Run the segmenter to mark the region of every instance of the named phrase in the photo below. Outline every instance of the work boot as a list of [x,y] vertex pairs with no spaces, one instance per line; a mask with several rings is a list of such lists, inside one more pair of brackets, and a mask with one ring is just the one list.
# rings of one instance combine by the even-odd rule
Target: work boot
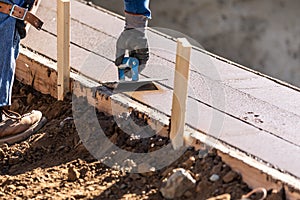
[[25,114],[21,116],[21,115],[15,112],[2,109],[0,111],[2,117],[2,121],[0,123],[0,144],[4,143],[8,143],[10,144],[21,141],[25,139],[38,130],[42,126],[44,122],[42,122],[42,112],[33,110],[32,112]]

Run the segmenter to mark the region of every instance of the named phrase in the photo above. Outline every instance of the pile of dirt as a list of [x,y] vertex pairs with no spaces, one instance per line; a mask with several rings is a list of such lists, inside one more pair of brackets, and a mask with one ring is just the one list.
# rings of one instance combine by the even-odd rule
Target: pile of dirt
[[[28,199],[36,198],[53,199],[164,199],[160,191],[163,181],[171,175],[173,169],[183,168],[190,172],[196,181],[195,187],[186,191],[180,199],[205,199],[226,193],[230,194],[233,199],[238,199],[252,190],[242,181],[241,176],[224,163],[214,150],[210,150],[205,156],[199,156],[199,151],[190,148],[177,160],[172,165],[159,170],[146,173],[129,173],[123,170],[117,170],[106,166],[101,162],[97,160],[86,150],[77,133],[72,114],[72,100],[70,96],[64,101],[58,101],[48,95],[44,95],[16,81],[13,91],[14,92],[12,109],[23,113],[36,109],[42,111],[48,122],[42,129],[25,141],[10,146],[5,144],[0,146],[0,199],[11,199],[15,198]],[[123,149],[130,151],[147,153],[170,143],[169,139],[154,135],[148,140],[149,142],[134,140],[117,126],[113,116],[108,116],[103,113],[97,113],[99,122],[105,133],[113,142]],[[259,195],[252,197],[258,199]]]

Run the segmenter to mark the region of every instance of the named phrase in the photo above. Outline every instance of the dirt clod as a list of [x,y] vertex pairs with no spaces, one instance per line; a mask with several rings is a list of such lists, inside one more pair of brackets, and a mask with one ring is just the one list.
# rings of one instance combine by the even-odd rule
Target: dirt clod
[[68,181],[73,181],[71,182],[78,180],[78,179],[80,175],[80,173],[72,166],[71,165],[68,169]]
[[238,174],[236,172],[232,171],[231,171],[227,173],[223,178],[224,183],[228,183],[231,182],[237,178],[238,178]]

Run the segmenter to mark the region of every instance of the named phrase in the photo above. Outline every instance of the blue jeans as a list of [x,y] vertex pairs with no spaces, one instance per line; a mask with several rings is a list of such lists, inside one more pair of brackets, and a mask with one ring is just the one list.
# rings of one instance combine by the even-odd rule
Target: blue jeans
[[[19,46],[20,38],[18,33],[15,27],[16,19],[0,12],[0,47],[1,51],[0,62],[0,107],[10,105],[11,103],[12,88],[14,79],[15,71],[16,59],[19,53]],[[0,0],[0,1],[12,4],[12,2],[19,5],[22,5],[24,0],[11,0],[13,1],[5,0]]]
[[141,14],[149,18],[151,18],[151,12],[149,8],[149,6],[150,0],[124,0],[125,10],[127,12],[135,14]]

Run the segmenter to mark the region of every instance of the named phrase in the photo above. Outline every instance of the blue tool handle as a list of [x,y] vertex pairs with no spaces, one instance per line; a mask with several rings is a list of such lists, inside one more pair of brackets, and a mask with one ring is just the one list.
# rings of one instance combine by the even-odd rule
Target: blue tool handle
[[119,80],[125,81],[125,69],[123,69],[119,68],[118,70]]
[[122,62],[123,67],[118,69],[119,76],[119,80],[125,80],[125,68],[130,68],[132,73],[132,81],[138,81],[139,79],[139,73],[138,71],[139,63],[138,59],[137,59],[133,57],[125,57]]

